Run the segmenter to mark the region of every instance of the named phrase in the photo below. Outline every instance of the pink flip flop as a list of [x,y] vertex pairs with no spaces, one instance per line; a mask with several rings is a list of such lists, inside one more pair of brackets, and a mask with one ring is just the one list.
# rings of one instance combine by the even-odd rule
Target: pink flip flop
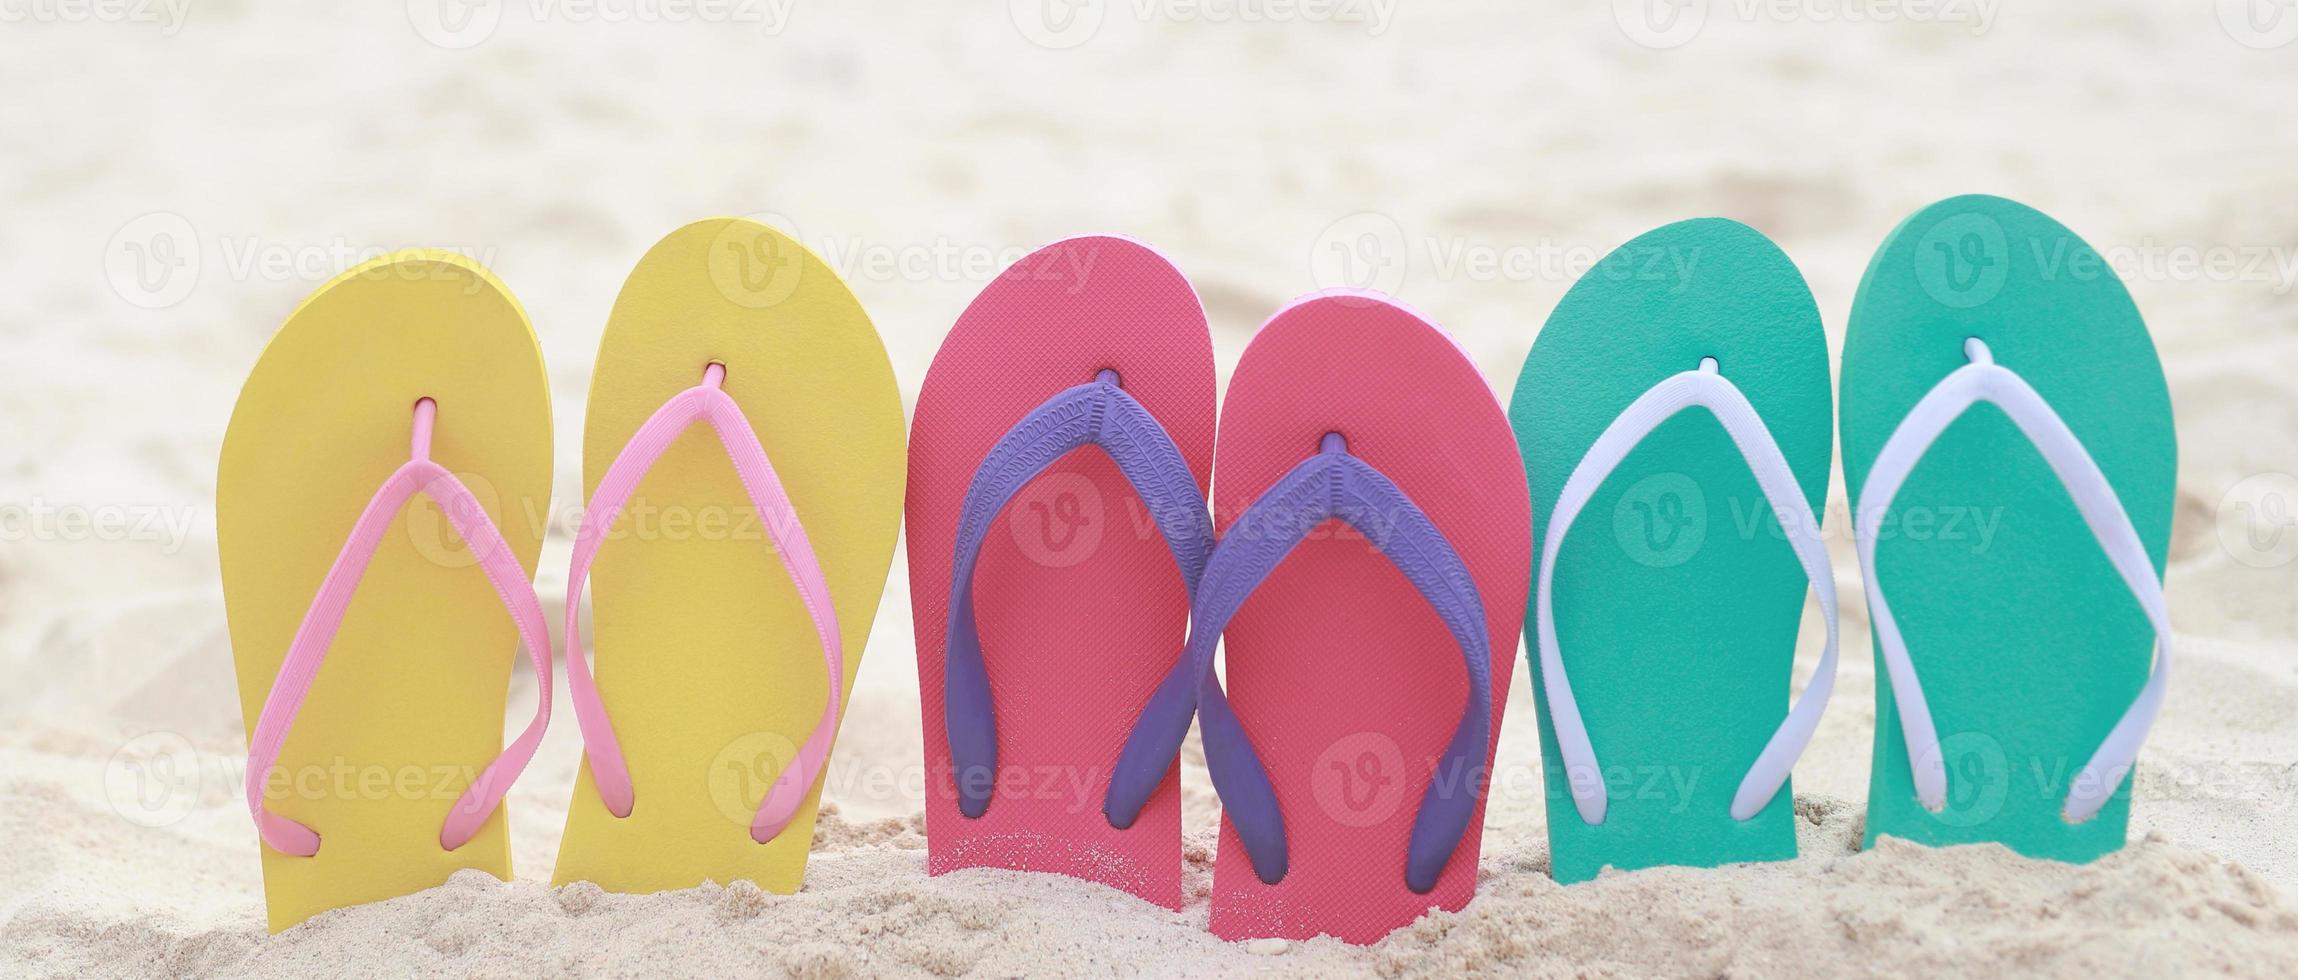
[[[1219,430],[1216,510],[1224,531],[1198,585],[1180,682],[1159,689],[1127,747],[1116,798],[1133,772],[1152,772],[1177,749],[1194,706],[1224,815],[1215,871],[1210,928],[1222,938],[1331,936],[1368,944],[1433,908],[1460,909],[1474,896],[1484,796],[1525,604],[1530,547],[1528,490],[1506,415],[1469,359],[1434,325],[1382,295],[1332,290],[1301,299],[1276,313],[1253,339],[1233,375]],[[1226,693],[1211,671],[1214,642],[1226,632]]]
[[969,305],[942,345],[919,392],[912,429],[907,503],[908,553],[923,710],[929,874],[981,867],[1061,873],[1115,887],[1169,908],[1180,907],[1180,814],[1177,778],[1169,755],[1121,821],[1106,812],[1111,773],[1136,713],[1171,672],[1185,636],[1190,596],[1213,537],[1203,501],[1212,461],[1215,401],[1211,339],[1195,292],[1168,260],[1136,241],[1095,235],[1058,241],[1018,261]]

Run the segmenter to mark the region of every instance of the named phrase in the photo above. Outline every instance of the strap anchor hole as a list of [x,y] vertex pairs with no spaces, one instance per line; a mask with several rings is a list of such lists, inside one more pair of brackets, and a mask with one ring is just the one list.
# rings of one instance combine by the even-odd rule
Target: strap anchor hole
[[1972,336],[1965,339],[1963,346],[1963,351],[1970,362],[1975,364],[1990,365],[1994,363],[1989,346],[1980,337]]
[[1323,434],[1320,438],[1319,452],[1323,454],[1335,454],[1346,455],[1348,451],[1348,444],[1346,436],[1342,433],[1337,431],[1330,431]]
[[1095,378],[1095,382],[1115,387],[1122,387],[1121,377],[1114,368],[1105,367],[1098,370]]
[[702,386],[714,389],[720,389],[727,372],[725,365],[721,361],[713,360],[707,364],[703,373]]
[[418,399],[413,406],[413,418],[411,442],[411,458],[418,461],[429,461],[437,407],[435,400],[427,395]]
[[1719,373],[1719,363],[1716,357],[1711,356],[1707,356],[1702,358],[1699,364],[1699,370],[1705,374],[1713,375]]

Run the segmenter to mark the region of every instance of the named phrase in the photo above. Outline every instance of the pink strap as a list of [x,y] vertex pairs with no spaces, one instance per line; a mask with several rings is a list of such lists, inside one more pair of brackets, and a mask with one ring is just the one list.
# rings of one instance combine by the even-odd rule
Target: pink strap
[[783,769],[767,793],[752,824],[752,838],[761,844],[772,840],[788,825],[824,766],[839,719],[844,679],[841,636],[828,586],[804,530],[757,437],[737,403],[721,389],[726,368],[715,362],[706,367],[702,383],[677,394],[656,411],[624,447],[602,478],[586,510],[574,544],[565,617],[570,691],[594,781],[608,809],[619,818],[630,814],[634,797],[630,773],[582,652],[579,631],[579,604],[593,559],[638,484],[664,452],[696,420],[707,420],[732,462],[782,564],[808,610],[822,646],[830,689],[822,716],[791,764]]
[[525,730],[468,786],[449,813],[440,834],[441,847],[452,852],[474,836],[530,760],[548,724],[551,706],[550,649],[544,617],[527,573],[475,497],[454,475],[429,458],[436,404],[425,397],[415,405],[411,457],[386,480],[358,519],[301,623],[270,690],[251,739],[245,786],[249,807],[263,841],[278,852],[307,857],[318,853],[321,836],[308,826],[269,811],[263,804],[263,786],[328,650],[368,564],[402,506],[419,491],[434,500],[473,553],[517,627],[537,677],[538,711]]

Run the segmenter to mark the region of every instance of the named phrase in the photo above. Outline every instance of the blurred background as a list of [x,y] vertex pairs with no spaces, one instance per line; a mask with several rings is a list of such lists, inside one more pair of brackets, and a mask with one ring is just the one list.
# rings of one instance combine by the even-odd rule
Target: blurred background
[[[2297,730],[2298,504],[2298,132],[2284,110],[2298,87],[2298,10],[2283,2],[1719,0],[1409,4],[1394,0],[1044,0],[959,4],[733,0],[419,0],[356,4],[237,0],[0,0],[0,304],[0,811],[0,835],[32,804],[86,817],[49,847],[0,849],[8,880],[76,876],[98,891],[105,861],[167,861],[211,890],[182,899],[182,916],[245,916],[261,898],[236,782],[243,747],[215,559],[212,501],[218,447],[241,380],[291,307],[340,270],[404,245],[460,249],[496,270],[529,310],[553,379],[559,509],[579,505],[579,438],[594,349],[622,277],[657,237],[700,216],[754,214],[795,234],[844,274],[882,331],[908,399],[957,312],[1007,263],[1048,240],[1097,230],[1139,236],[1170,255],[1201,291],[1224,375],[1262,319],[1294,294],[1340,284],[1388,289],[1447,327],[1504,393],[1548,312],[1580,273],[1612,247],[1660,223],[1707,214],[1741,219],[1780,242],[1810,280],[1834,350],[1867,257],[1900,218],[1938,197],[1987,191],[2038,206],[2090,240],[2129,285],[2160,346],[2178,414],[2182,477],[2169,592],[2188,665],[2148,758],[2134,830],[2178,820],[2183,844],[2218,850],[2290,886],[2298,860],[2259,834],[2293,809]],[[1857,801],[1864,792],[1873,689],[1839,478],[1828,517],[1847,607],[1844,679],[1797,790]],[[841,755],[915,763],[918,739],[906,585],[897,557]],[[562,723],[515,798],[523,875],[545,874],[579,747]],[[904,815],[916,796],[831,788],[848,815]],[[1495,840],[1539,837],[1538,802],[1494,805]],[[568,537],[557,527],[538,572],[546,606],[562,603]],[[1518,703],[1503,759],[1537,758],[1529,703]],[[2182,762],[2227,762],[2228,786],[2167,784]],[[163,759],[179,793],[131,804]],[[215,886],[243,899],[212,912]]]

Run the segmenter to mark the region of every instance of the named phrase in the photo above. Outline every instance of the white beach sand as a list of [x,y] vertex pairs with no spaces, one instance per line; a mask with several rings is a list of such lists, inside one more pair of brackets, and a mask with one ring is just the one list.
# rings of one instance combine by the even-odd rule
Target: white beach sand
[[[2297,11],[2204,3],[1985,4],[1988,21],[1848,21],[1838,5],[1707,3],[1695,37],[1665,50],[1634,44],[1611,4],[1354,6],[1340,23],[1264,4],[1082,3],[1067,34],[1036,5],[639,5],[687,18],[606,18],[632,5],[502,4],[457,36],[406,5],[213,0],[134,11],[41,0],[0,9],[0,447],[0,973],[41,975],[1030,974],[1734,975],[1968,973],[2298,975],[2298,530],[2298,302],[2298,132],[2284,112],[2298,80]],[[1833,708],[1795,776],[1804,857],[1777,865],[1617,874],[1567,889],[1549,881],[1531,685],[1515,684],[1475,901],[1362,949],[1333,942],[1222,944],[1204,932],[1216,804],[1193,754],[1187,762],[1190,904],[1177,914],[1070,879],[977,871],[924,877],[917,700],[906,587],[898,559],[840,745],[806,891],[778,898],[744,884],[637,898],[546,886],[580,745],[566,713],[509,802],[518,880],[467,873],[440,888],[265,935],[255,839],[238,792],[244,749],[216,570],[213,465],[238,384],[285,313],[315,285],[380,249],[419,244],[470,249],[518,291],[543,341],[557,405],[559,507],[577,505],[581,408],[605,311],[637,255],[668,229],[712,213],[769,213],[842,268],[883,331],[908,395],[957,312],[1003,263],[1048,240],[1085,230],[1132,233],[1171,254],[1204,296],[1225,371],[1261,319],[1294,293],[1341,283],[1387,287],[1446,325],[1505,391],[1542,320],[1587,261],[1653,225],[1700,214],[1736,217],[1775,237],[1804,269],[1835,344],[1869,252],[1900,218],[1931,199],[1996,192],[2052,212],[2113,258],[2155,332],[2180,418],[2180,499],[2168,586],[2182,661],[2137,778],[2130,849],[2085,868],[2027,861],[1994,847],[1857,851],[1873,720],[1873,677],[1839,480],[1828,519],[1845,603],[1845,660]],[[539,584],[547,608],[563,604],[566,538],[547,544]],[[509,716],[523,720],[534,693],[521,679]]]

